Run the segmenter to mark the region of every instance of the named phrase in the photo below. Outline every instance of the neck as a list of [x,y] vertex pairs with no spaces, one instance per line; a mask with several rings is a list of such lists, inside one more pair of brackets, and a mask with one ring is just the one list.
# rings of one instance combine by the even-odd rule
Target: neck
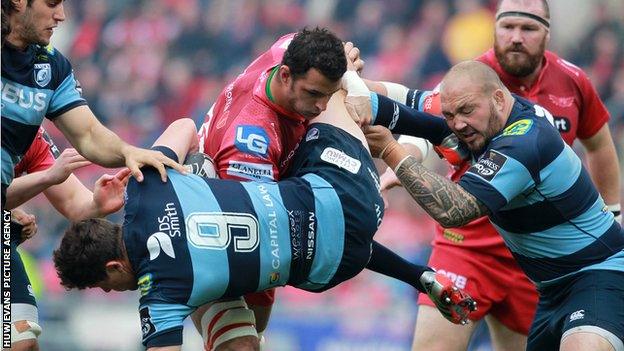
[[279,68],[277,69],[270,79],[268,83],[268,88],[267,95],[273,98],[270,100],[277,105],[290,111],[287,107],[286,95],[283,90],[288,88],[281,80]]
[[505,104],[503,109],[502,118],[502,126],[505,126],[509,118],[515,102],[515,98],[509,93],[508,92],[505,100]]

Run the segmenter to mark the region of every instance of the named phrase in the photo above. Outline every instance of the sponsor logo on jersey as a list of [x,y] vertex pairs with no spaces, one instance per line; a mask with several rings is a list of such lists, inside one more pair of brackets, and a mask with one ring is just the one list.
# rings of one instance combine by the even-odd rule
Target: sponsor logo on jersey
[[464,236],[448,229],[444,229],[443,233],[443,237],[448,240],[454,243],[462,243],[464,240]]
[[268,153],[269,143],[269,139],[268,135],[264,129],[260,127],[251,125],[245,125],[243,126],[237,126],[236,133],[235,144],[236,148],[242,152],[262,157],[266,157]]
[[51,64],[47,63],[34,63],[34,69],[33,73],[35,82],[41,87],[47,86],[50,82],[52,77],[52,73]]
[[138,279],[137,283],[140,293],[141,296],[144,296],[148,294],[152,287],[152,275],[148,273],[142,276]]
[[2,101],[13,104],[17,103],[21,108],[28,109],[32,108],[36,111],[43,111],[47,105],[47,94],[43,92],[27,90],[10,83],[6,83],[2,82],[2,90],[1,97]]
[[371,170],[371,168],[367,167],[367,170],[373,181],[378,192],[379,193],[381,194],[381,188],[380,181],[378,175],[375,171]]
[[388,128],[389,130],[393,130],[395,128],[399,118],[399,114],[400,112],[398,104],[395,101],[393,104],[393,113],[391,121],[389,124]]
[[309,211],[308,214],[307,242],[306,256],[305,259],[309,261],[313,259],[315,250],[316,234],[316,217],[314,211]]
[[571,124],[570,120],[566,117],[560,116],[555,116],[554,119],[554,125],[560,133],[561,132],[569,132],[571,129]]
[[245,179],[259,181],[270,181],[274,180],[274,176],[273,167],[271,164],[259,164],[247,162],[230,160],[229,165],[226,172],[227,174]]
[[574,96],[565,97],[561,97],[550,94],[548,94],[549,100],[554,104],[560,107],[565,108],[572,106],[572,105],[574,101]]
[[570,322],[581,319],[584,319],[584,315],[585,313],[584,309],[581,309],[570,314],[569,322],[570,320]]
[[494,177],[500,170],[503,166],[507,160],[507,157],[493,150],[491,150],[486,153],[486,155],[482,158],[474,165],[469,169],[469,172],[476,174],[488,181],[491,181]]
[[157,331],[154,324],[152,323],[150,314],[149,307],[145,306],[139,310],[141,322],[142,338],[145,339]]
[[527,133],[531,128],[533,124],[533,121],[529,119],[523,119],[513,123],[506,127],[503,131],[502,136],[523,135]]
[[42,130],[42,137],[44,141],[48,144],[49,148],[50,151],[54,158],[55,159],[56,159],[60,156],[61,152],[47,132],[44,130]]
[[306,142],[313,140],[315,140],[319,138],[319,130],[316,128],[311,128],[307,133],[305,138]]
[[165,214],[162,216],[157,218],[159,231],[168,234],[172,238],[181,236],[180,221],[178,215],[178,211],[174,203],[169,202],[165,205],[164,212]]
[[331,147],[326,147],[323,151],[320,157],[323,161],[333,164],[354,174],[358,173],[361,166],[361,162],[351,157],[342,151]]
[[301,256],[302,247],[301,246],[301,237],[300,233],[302,233],[302,223],[304,219],[304,211],[298,210],[287,210],[288,214],[289,225],[289,229],[291,242],[291,248],[292,258],[293,262],[299,260]]
[[280,251],[280,247],[278,235],[278,221],[277,214],[273,200],[265,185],[260,184],[258,187],[259,192],[262,197],[262,201],[266,208],[269,226],[269,241],[271,253],[271,262],[272,274],[277,274],[275,279],[279,279],[279,273],[281,266]]
[[269,274],[269,282],[270,284],[274,284],[278,282],[280,277],[280,273],[278,272],[273,272]]
[[441,269],[437,269],[436,272],[444,275],[450,279],[458,288],[463,289],[466,287],[467,282],[468,278],[464,276],[450,271],[448,271]]
[[162,232],[157,232],[149,236],[146,244],[148,251],[150,255],[150,261],[152,261],[159,257],[161,250],[168,256],[175,259],[175,254],[171,239],[168,235]]

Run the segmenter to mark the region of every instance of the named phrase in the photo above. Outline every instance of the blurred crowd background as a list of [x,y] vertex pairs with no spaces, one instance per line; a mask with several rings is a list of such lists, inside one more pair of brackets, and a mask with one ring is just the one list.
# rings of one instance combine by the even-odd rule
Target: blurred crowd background
[[[70,59],[87,100],[101,121],[133,145],[148,146],[170,122],[180,117],[192,117],[200,126],[207,111],[222,88],[280,36],[307,26],[327,26],[345,40],[356,42],[366,63],[363,77],[399,82],[413,88],[433,88],[453,63],[478,56],[492,46],[495,1],[463,0],[154,0],[135,1],[115,0],[66,1],[67,21],[60,26],[53,37],[53,44]],[[289,288],[279,289],[267,337],[269,350],[409,350],[416,312],[415,291],[411,288],[365,271],[354,279],[326,293],[315,295]],[[39,303],[40,318],[44,331],[40,339],[42,350],[84,351],[141,350],[136,293],[104,294],[99,291],[66,292],[58,283],[51,261],[51,254],[68,223],[56,213],[43,197],[39,197],[24,207],[38,218],[39,235],[22,246],[22,253],[28,266]],[[550,49],[586,70],[612,115],[610,125],[622,165],[624,160],[624,6],[620,0],[551,0],[552,27]],[[401,189],[389,192],[390,205],[378,236],[380,240],[414,262],[426,263],[434,224]],[[76,173],[89,187],[106,170],[92,165]],[[190,325],[186,329],[184,350],[201,350],[201,341]],[[487,334],[483,327],[472,342],[471,350],[490,350]],[[49,122],[46,126],[62,149],[68,144]],[[444,171],[443,166],[434,160],[430,165]]]

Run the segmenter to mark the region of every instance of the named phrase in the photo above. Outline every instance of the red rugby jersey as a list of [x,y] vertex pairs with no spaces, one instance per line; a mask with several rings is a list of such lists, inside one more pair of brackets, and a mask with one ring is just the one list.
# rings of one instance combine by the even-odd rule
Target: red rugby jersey
[[280,38],[272,47],[253,62],[232,82],[222,91],[208,113],[204,124],[199,131],[200,150],[213,158],[219,177],[225,179],[248,180],[279,180],[288,167],[293,154],[305,132],[307,122],[303,116],[289,112],[270,101],[266,93],[267,81],[273,68],[279,65],[288,46],[295,33],[291,33]]
[[15,178],[25,173],[31,173],[48,169],[54,164],[56,158],[60,155],[60,151],[49,136],[42,127],[40,127],[35,138],[24,156],[15,167],[14,170]]

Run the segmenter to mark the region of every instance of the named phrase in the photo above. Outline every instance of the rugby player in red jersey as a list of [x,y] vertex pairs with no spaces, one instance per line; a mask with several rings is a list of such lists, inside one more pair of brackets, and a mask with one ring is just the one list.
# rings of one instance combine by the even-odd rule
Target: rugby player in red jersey
[[[305,132],[308,121],[324,111],[331,96],[341,88],[341,79],[347,68],[347,60],[344,53],[352,47],[345,47],[340,39],[328,30],[316,28],[286,35],[273,44],[270,49],[255,60],[232,82],[225,87],[208,113],[205,122],[199,131],[199,150],[214,159],[217,177],[224,179],[278,181],[287,169],[297,147]],[[216,338],[207,334],[206,327],[216,323],[212,333],[221,333],[220,344],[238,349],[245,349],[236,345],[236,338],[241,345],[246,345],[255,332],[237,316],[227,323],[224,310],[244,307],[244,302],[214,303],[206,313],[207,305],[193,314],[193,319],[205,341]],[[260,334],[266,327],[274,299],[274,289],[265,292],[250,294],[244,298],[255,315],[255,327]],[[357,58],[357,48],[346,53],[352,58]],[[221,345],[211,345],[217,349]],[[238,328],[229,326],[239,324]],[[235,340],[226,344],[230,339]]]
[[[545,108],[543,114],[553,122],[567,144],[572,144],[577,137],[585,147],[587,164],[592,179],[614,215],[621,221],[619,198],[619,170],[617,157],[607,122],[609,115],[592,84],[582,70],[545,49],[549,39],[549,24],[550,18],[548,2],[540,0],[501,0],[497,5],[494,47],[476,59],[493,68],[510,91],[532,101]],[[460,228],[445,229],[438,225],[429,265],[444,273],[477,300],[479,309],[470,316],[475,322],[485,319],[488,326],[494,350],[525,350],[527,336],[535,311],[538,298],[534,285],[522,272],[505,246],[503,240],[485,216]],[[413,350],[466,350],[477,323],[467,328],[455,326],[438,317],[431,301],[421,294],[413,345]],[[419,92],[391,83],[378,84],[367,81],[371,89],[388,95],[415,108],[440,115],[440,105],[438,92]],[[449,175],[456,182],[470,166],[468,161],[453,167]],[[382,176],[382,188],[388,188],[398,184],[391,170]],[[415,152],[426,156],[425,142]]]

